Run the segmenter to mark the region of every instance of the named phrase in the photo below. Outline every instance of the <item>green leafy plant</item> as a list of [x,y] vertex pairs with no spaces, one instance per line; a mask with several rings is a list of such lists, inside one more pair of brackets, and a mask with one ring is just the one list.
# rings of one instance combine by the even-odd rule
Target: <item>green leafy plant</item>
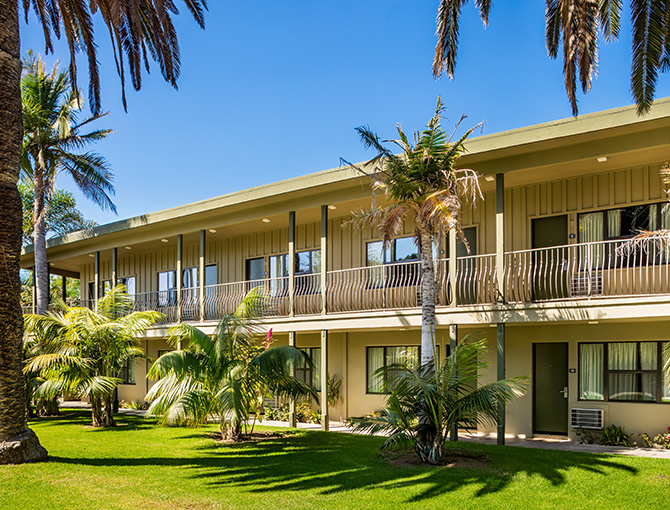
[[593,430],[588,429],[584,429],[580,427],[576,429],[576,434],[582,444],[600,444],[601,438],[601,434]]
[[663,449],[670,449],[670,427],[668,427],[668,433],[664,433],[656,435],[653,439],[646,433],[641,434],[638,436],[642,438],[643,445],[642,446],[646,448]]
[[431,362],[412,368],[400,365],[393,365],[379,369],[374,374],[392,381],[393,389],[387,400],[385,408],[365,417],[351,419],[355,431],[372,434],[385,433],[390,435],[381,448],[413,446],[415,451],[423,462],[437,464],[442,461],[449,432],[453,426],[466,423],[495,423],[499,418],[500,405],[508,403],[525,393],[525,377],[511,378],[478,386],[478,380],[486,370],[486,340],[473,341],[467,336],[439,366]]
[[631,434],[626,434],[624,426],[617,426],[612,424],[604,431],[600,443],[601,445],[610,446],[620,446],[629,447],[633,445],[630,439]]
[[328,378],[327,392],[327,396],[328,406],[332,408],[337,408],[338,404],[342,402],[341,390],[342,380],[329,375]]

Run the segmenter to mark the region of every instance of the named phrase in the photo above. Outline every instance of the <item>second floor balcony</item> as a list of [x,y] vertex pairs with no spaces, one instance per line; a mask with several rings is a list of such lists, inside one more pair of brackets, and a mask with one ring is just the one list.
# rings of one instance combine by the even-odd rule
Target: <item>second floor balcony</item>
[[[484,310],[488,307],[534,303],[603,299],[619,297],[637,297],[670,294],[670,242],[661,236],[636,241],[622,240],[576,244],[546,248],[508,252],[504,254],[503,271],[499,278],[496,253],[458,258],[455,278],[449,274],[449,259],[435,260],[436,304],[438,310],[448,307],[473,307]],[[186,288],[133,294],[134,310],[155,310],[164,314],[163,324],[217,321],[225,315],[234,313],[244,297],[252,290],[264,299],[264,315],[268,317],[317,316],[324,314],[350,314],[360,312],[420,309],[422,300],[421,289],[422,277],[420,260],[325,272],[325,283],[321,273],[296,275],[292,285],[288,276]],[[93,301],[82,301],[82,306],[94,306]]]

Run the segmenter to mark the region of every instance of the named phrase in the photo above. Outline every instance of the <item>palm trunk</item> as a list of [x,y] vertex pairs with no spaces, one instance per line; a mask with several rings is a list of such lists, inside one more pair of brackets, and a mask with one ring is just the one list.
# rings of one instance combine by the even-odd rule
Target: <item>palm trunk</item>
[[91,399],[92,419],[92,427],[99,427],[103,426],[103,422],[101,414],[101,401],[99,397],[94,397],[96,398]]
[[432,250],[433,239],[431,234],[425,231],[421,231],[421,246],[422,306],[421,354],[421,365],[434,361],[435,343],[435,303],[436,287],[434,266]]
[[44,175],[43,169],[35,168],[34,183],[34,199],[33,220],[34,230],[33,235],[35,270],[34,274],[36,294],[36,314],[43,314],[47,311],[49,298],[49,280],[46,249],[46,231],[45,227],[46,209],[45,198]]
[[112,396],[110,395],[104,397],[103,419],[102,426],[105,427],[115,427],[116,425],[114,418]]
[[25,392],[25,381],[22,371],[22,347],[23,325],[20,297],[19,261],[22,238],[22,206],[16,185],[19,175],[22,134],[22,116],[20,86],[21,67],[18,4],[17,0],[0,0],[0,304],[0,399],[0,464],[46,460],[47,451],[39,444],[37,437],[27,426]]

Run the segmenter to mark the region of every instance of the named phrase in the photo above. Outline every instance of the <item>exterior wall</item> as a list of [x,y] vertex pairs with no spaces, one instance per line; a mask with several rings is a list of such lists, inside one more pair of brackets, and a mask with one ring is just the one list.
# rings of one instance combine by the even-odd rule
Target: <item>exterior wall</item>
[[[570,234],[576,235],[569,243],[578,243],[578,214],[625,206],[665,201],[665,188],[659,173],[661,163],[507,188],[505,193],[506,251],[512,251],[532,248],[532,219],[567,214]],[[250,258],[283,254],[288,252],[288,228],[281,228],[246,234],[207,242],[206,253],[206,264],[217,264],[218,283],[236,282],[245,280],[245,261]],[[366,266],[366,242],[380,239],[379,233],[372,226],[357,231],[343,225],[350,217],[344,216],[329,219],[329,244],[328,271]],[[132,254],[119,253],[118,266],[118,277],[135,276],[137,293],[157,291],[157,272],[176,270],[176,248],[167,248],[152,253]],[[478,254],[495,253],[495,191],[485,193],[484,201],[473,207],[464,207],[462,213],[463,227],[477,227]],[[320,248],[320,223],[296,224],[296,252]],[[197,267],[199,259],[199,244],[184,245],[184,268]],[[88,282],[94,281],[94,263],[81,266],[81,280],[84,299],[88,299]],[[101,261],[101,281],[111,280],[111,261]],[[407,221],[398,237],[413,235],[413,224]]]
[[[637,439],[637,435],[647,431],[653,438],[657,433],[666,432],[670,422],[670,404],[591,401],[578,401],[578,344],[585,342],[666,341],[670,340],[667,322],[624,322],[593,325],[583,324],[559,324],[555,323],[517,326],[506,326],[506,377],[531,376],[533,369],[533,344],[544,342],[568,342],[569,369],[575,368],[575,373],[568,374],[568,385],[569,389],[568,408],[579,407],[593,409],[604,409],[604,427],[612,424],[625,426],[627,432],[633,434],[633,439]],[[533,433],[532,427],[533,405],[532,382],[530,380],[527,394],[517,400],[507,407],[506,418],[506,432],[511,435],[531,437]],[[496,341],[495,330],[491,328],[491,333],[488,337],[489,349],[488,354],[489,372],[480,379],[483,384],[496,379]],[[482,432],[495,433],[495,427],[483,427]],[[569,435],[572,440],[577,439],[574,429],[569,429]]]

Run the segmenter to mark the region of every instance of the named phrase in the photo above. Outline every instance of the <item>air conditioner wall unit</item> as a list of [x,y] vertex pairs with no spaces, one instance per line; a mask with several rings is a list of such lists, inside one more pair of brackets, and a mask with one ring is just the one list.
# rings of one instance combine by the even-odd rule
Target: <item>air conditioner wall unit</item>
[[571,427],[574,428],[602,429],[604,422],[604,411],[602,409],[571,408]]

